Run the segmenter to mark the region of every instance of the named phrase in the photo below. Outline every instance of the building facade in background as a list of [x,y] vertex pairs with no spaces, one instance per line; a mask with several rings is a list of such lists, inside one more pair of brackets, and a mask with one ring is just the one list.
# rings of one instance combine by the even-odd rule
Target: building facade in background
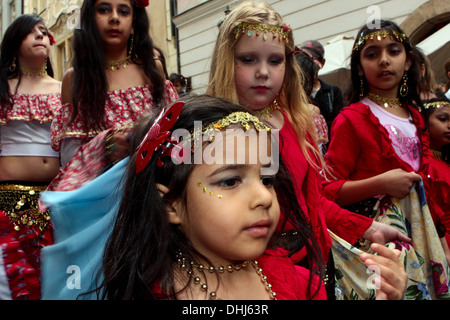
[[[41,16],[55,39],[56,43],[52,48],[51,57],[52,62],[55,72],[55,78],[61,80],[64,74],[71,66],[71,57],[72,53],[71,42],[73,35],[73,31],[79,24],[79,17],[82,0],[1,0],[0,13],[0,36],[2,37],[7,28],[14,19],[22,14],[33,14]],[[177,72],[179,66],[178,62],[177,49],[174,28],[171,21],[172,14],[171,6],[172,0],[152,0],[147,8],[150,21],[150,32],[155,45],[163,51],[165,55],[168,72]]]
[[[321,42],[324,46],[338,38],[353,40],[358,30],[372,14],[368,8],[376,6],[382,18],[395,21],[404,29],[414,44],[420,43],[448,25],[450,21],[450,0],[321,0],[267,0],[285,19],[286,23],[291,26],[297,45],[308,39],[315,39]],[[218,24],[241,0],[151,0],[147,9],[151,25],[150,32],[155,44],[164,52],[169,73],[180,73],[191,80],[191,86],[195,93],[203,93],[208,85],[211,55],[218,32]],[[0,37],[16,16],[29,12],[43,17],[48,27],[54,35],[56,43],[52,50],[51,57],[57,79],[61,80],[64,73],[70,67],[71,53],[71,42],[73,31],[77,26],[82,0],[0,0]],[[444,81],[440,66],[441,60],[450,56],[450,52],[443,52],[433,67],[439,81]],[[450,51],[449,43],[445,50]]]
[[[395,21],[411,39],[413,44],[417,44],[448,24],[450,20],[450,0],[363,0],[267,0],[284,18],[286,22],[293,29],[296,45],[306,40],[315,39],[325,45],[336,37],[347,38],[354,38],[359,29],[373,13],[368,12],[368,7],[375,6],[380,10],[381,18]],[[208,75],[210,68],[210,62],[215,40],[218,34],[218,24],[226,15],[229,9],[233,9],[241,0],[226,1],[222,0],[203,1],[199,0],[178,0],[178,6],[181,11],[172,19],[178,30],[179,52],[181,73],[192,78],[192,86],[195,92],[203,94],[208,84]],[[443,72],[439,73],[441,66],[437,64],[435,72],[442,79]],[[447,57],[450,57],[449,46],[447,45]]]

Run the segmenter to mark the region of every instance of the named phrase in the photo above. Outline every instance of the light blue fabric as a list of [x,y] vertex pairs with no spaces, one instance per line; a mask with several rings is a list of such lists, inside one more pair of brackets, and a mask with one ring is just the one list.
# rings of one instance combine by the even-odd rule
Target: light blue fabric
[[98,177],[75,191],[65,192],[53,192],[49,191],[41,193],[41,200],[51,211],[51,218],[55,232],[55,243],[43,249],[41,253],[42,295],[42,300],[63,300],[86,299],[96,299],[96,295],[79,296],[79,295],[95,288],[101,279],[100,270],[102,257],[105,245],[112,228],[121,196],[125,171],[129,158],[126,158]]

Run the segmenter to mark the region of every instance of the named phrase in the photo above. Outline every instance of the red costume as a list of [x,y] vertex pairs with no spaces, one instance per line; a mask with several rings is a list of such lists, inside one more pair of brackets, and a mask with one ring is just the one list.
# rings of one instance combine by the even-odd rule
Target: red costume
[[[328,228],[350,243],[355,243],[373,223],[372,219],[353,213],[341,208],[335,203],[327,199],[322,195],[321,184],[322,178],[317,170],[309,165],[300,147],[297,134],[291,125],[287,117],[283,112],[285,120],[284,126],[280,131],[280,153],[288,167],[294,178],[297,196],[300,206],[308,217],[309,217],[314,235],[322,250],[322,253],[325,263],[328,259],[331,246],[331,239],[327,230]],[[306,253],[301,251],[292,257],[295,263],[302,260]]]
[[[325,158],[337,178],[332,181],[324,181],[323,184],[326,198],[335,201],[340,188],[346,181],[366,179],[394,169],[400,168],[407,172],[414,171],[411,166],[398,156],[393,147],[387,130],[383,127],[378,119],[365,104],[358,102],[343,109],[333,123],[329,148]],[[419,173],[423,178],[427,175],[430,160],[433,156],[429,148],[429,139],[422,116],[415,108],[408,107],[413,122],[416,126],[422,149],[422,158]],[[440,210],[431,196],[428,192],[427,200],[433,219],[437,219],[437,214]],[[429,183],[424,179],[425,188],[429,189]]]
[[450,245],[450,165],[433,157],[430,161],[427,174],[423,178],[427,195],[434,200],[439,207],[436,213],[440,222],[442,231],[444,231],[446,240]]

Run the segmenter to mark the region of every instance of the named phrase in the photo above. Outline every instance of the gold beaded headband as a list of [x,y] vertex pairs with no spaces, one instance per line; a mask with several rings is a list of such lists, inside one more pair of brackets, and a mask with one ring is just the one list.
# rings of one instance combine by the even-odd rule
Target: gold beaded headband
[[376,39],[379,41],[389,36],[391,40],[396,41],[401,43],[405,42],[408,38],[405,33],[399,33],[395,31],[391,30],[379,30],[370,33],[364,36],[362,32],[358,41],[355,45],[353,49],[353,51],[359,51],[364,45],[367,40],[371,40]]
[[437,102],[426,103],[425,102],[424,107],[426,110],[431,109],[438,109],[442,107],[450,106],[450,102],[446,101],[435,101]]
[[[245,131],[249,131],[253,127],[258,131],[266,130],[267,132],[271,132],[271,129],[263,123],[256,117],[247,112],[235,112],[206,126],[194,127],[193,131],[186,134],[182,134],[182,138],[180,142],[180,137],[169,137],[172,133],[169,128],[156,138],[151,138],[147,147],[143,144],[149,139],[145,138],[141,144],[143,147],[140,146],[136,162],[136,174],[143,170],[154,152],[162,148],[163,151],[160,156],[170,156],[175,163],[186,163],[190,158],[190,154],[195,152],[196,148],[200,147],[203,142],[214,142],[215,138],[215,133],[221,131],[227,127],[234,124],[240,124]],[[155,130],[150,129],[148,135],[155,136]],[[162,162],[160,158],[156,165],[163,166]],[[178,114],[173,117],[175,123],[178,115]],[[171,124],[165,127],[171,128]],[[166,118],[162,115],[161,119]],[[152,152],[146,152],[150,150]]]
[[[160,156],[170,156],[179,163],[184,163],[184,157],[189,156],[183,152],[183,157],[179,153],[174,156],[171,150],[175,148],[179,151],[186,148],[186,144],[193,142],[193,146],[190,151],[193,151],[198,144],[198,141],[204,142],[202,135],[207,134],[210,142],[214,142],[214,132],[221,131],[225,128],[233,124],[239,124],[247,131],[251,129],[250,122],[257,131],[266,130],[270,132],[271,129],[264,124],[256,117],[247,112],[235,112],[198,130],[195,127],[193,132],[189,134],[187,138],[179,142],[171,136],[173,126],[179,118],[182,109],[185,103],[179,100],[167,108],[161,110],[157,117],[137,148],[136,163],[136,174],[140,173],[147,165],[152,157],[153,153],[159,150],[163,150]],[[159,158],[156,163],[160,168],[164,163]]]
[[284,40],[289,44],[289,40],[288,36],[290,31],[291,33],[291,29],[288,25],[280,26],[272,26],[264,24],[257,24],[241,22],[238,22],[234,29],[235,39],[238,39],[241,35],[246,33],[250,37],[253,33],[258,37],[262,31],[263,35],[263,39],[266,40],[268,39],[268,33],[272,33],[273,39],[277,38],[281,41]]
[[251,123],[257,131],[265,130],[269,132],[272,130],[262,122],[261,122],[259,118],[247,112],[234,112],[226,117],[212,123],[202,128],[201,132],[198,130],[193,132],[191,135],[194,141],[199,141],[200,136],[205,135],[209,136],[209,141],[214,141],[214,133],[219,132],[231,125],[236,124],[240,124],[246,132],[251,129]]

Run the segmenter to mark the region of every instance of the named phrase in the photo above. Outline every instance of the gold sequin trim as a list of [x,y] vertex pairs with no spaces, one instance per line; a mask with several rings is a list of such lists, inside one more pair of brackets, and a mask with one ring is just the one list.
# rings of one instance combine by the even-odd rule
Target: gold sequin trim
[[0,185],[0,208],[6,215],[16,231],[18,231],[24,226],[31,227],[34,225],[38,226],[41,232],[45,231],[50,221],[50,215],[46,212],[41,212],[39,209],[39,204],[40,192],[46,190],[47,186],[27,186],[12,184],[7,184],[5,185]]

